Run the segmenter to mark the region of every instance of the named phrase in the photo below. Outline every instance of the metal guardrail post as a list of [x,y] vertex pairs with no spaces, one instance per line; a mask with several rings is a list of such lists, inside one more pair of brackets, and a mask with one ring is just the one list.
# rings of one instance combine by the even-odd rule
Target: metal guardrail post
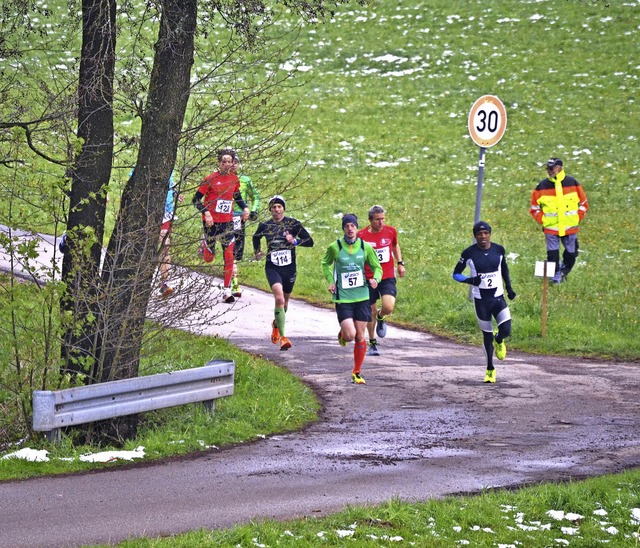
[[212,360],[204,366],[191,369],[114,381],[56,391],[33,391],[33,431],[45,432],[48,439],[52,441],[60,440],[60,428],[191,403],[202,402],[212,413],[215,409],[215,399],[233,394],[234,389],[235,363],[231,361]]

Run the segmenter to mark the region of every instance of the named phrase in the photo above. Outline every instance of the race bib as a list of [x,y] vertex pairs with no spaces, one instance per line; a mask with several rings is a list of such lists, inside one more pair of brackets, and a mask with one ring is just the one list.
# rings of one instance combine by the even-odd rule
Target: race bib
[[499,284],[501,279],[498,272],[494,272],[490,273],[482,274],[481,277],[480,289],[495,289]]
[[355,288],[360,287],[364,285],[364,279],[362,271],[356,271],[354,272],[347,272],[342,274],[342,287],[346,289],[347,288]]
[[381,264],[389,262],[391,257],[390,253],[390,249],[388,246],[381,248],[375,249],[378,259]]
[[218,213],[227,214],[232,212],[233,202],[232,200],[217,200],[216,203],[215,209],[216,213]]
[[271,261],[274,265],[279,266],[286,266],[292,263],[292,255],[291,250],[286,249],[282,250],[272,251],[270,255],[271,257]]
[[233,218],[233,227],[234,231],[237,231],[241,229],[242,225],[242,220],[241,216],[237,215],[236,214]]

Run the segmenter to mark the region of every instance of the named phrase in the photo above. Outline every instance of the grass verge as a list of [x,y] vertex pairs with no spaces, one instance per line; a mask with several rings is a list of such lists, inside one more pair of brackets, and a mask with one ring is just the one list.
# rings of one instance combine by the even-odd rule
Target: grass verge
[[257,546],[265,548],[275,546],[417,546],[442,547],[461,546],[514,548],[519,546],[530,548],[557,546],[588,547],[601,545],[614,546],[638,546],[640,537],[640,470],[586,480],[557,484],[546,484],[516,490],[491,490],[475,496],[458,496],[415,504],[394,500],[376,507],[351,507],[339,513],[319,519],[306,518],[283,522],[269,521],[244,525],[221,531],[196,531],[174,537],[133,540],[118,544],[124,548],[144,548],[224,546]]
[[[211,359],[232,360],[236,363],[234,396],[216,400],[216,410],[212,415],[201,404],[187,405],[143,414],[137,438],[128,441],[122,450],[132,451],[141,446],[145,448],[145,461],[161,459],[236,443],[250,441],[262,436],[300,429],[316,420],[320,405],[312,390],[283,368],[253,355],[241,351],[223,339],[197,336],[179,331],[167,331],[165,335],[154,340],[150,355],[156,357],[143,363],[146,374],[187,368],[206,363]],[[123,462],[103,463],[83,462],[79,457],[110,449],[83,445],[75,446],[68,437],[59,446],[43,442],[37,447],[48,451],[48,462],[27,462],[21,459],[0,459],[0,480],[19,479],[42,475],[68,473],[117,466]]]

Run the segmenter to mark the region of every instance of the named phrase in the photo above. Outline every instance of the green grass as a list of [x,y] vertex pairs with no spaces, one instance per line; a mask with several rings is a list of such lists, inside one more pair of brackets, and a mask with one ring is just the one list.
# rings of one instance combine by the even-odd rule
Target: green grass
[[272,520],[244,525],[221,531],[196,531],[174,537],[125,541],[118,545],[124,548],[161,547],[248,546],[411,546],[448,547],[462,545],[485,547],[510,547],[525,546],[529,548],[556,546],[591,547],[603,544],[607,546],[638,546],[640,535],[640,522],[632,520],[632,512],[640,513],[640,470],[621,474],[562,484],[545,484],[515,491],[503,490],[487,491],[475,496],[459,496],[413,504],[397,500],[373,507],[351,507],[339,513],[323,518],[309,518],[278,522]]
[[[635,304],[639,301],[640,237],[640,164],[638,90],[638,62],[628,49],[639,44],[640,10],[630,4],[570,0],[559,2],[437,2],[375,2],[370,9],[340,9],[333,22],[317,29],[308,28],[299,40],[296,60],[312,69],[300,76],[311,80],[296,96],[301,102],[295,117],[295,152],[302,152],[309,163],[310,184],[288,195],[288,213],[302,220],[313,234],[317,246],[299,253],[300,269],[295,294],[315,302],[327,302],[318,264],[327,245],[340,234],[339,214],[354,211],[365,225],[367,209],[376,202],[386,206],[388,222],[398,228],[408,276],[399,282],[399,297],[393,320],[465,341],[481,343],[471,304],[466,301],[467,287],[453,282],[450,275],[462,249],[470,244],[476,196],[478,149],[468,137],[467,117],[474,100],[487,93],[498,95],[506,106],[509,121],[503,140],[487,152],[481,216],[494,227],[493,239],[518,257],[509,262],[517,298],[512,304],[513,330],[510,347],[531,352],[610,357],[636,361],[640,355],[640,315]],[[544,175],[543,164],[551,154],[565,159],[566,171],[583,183],[591,204],[580,234],[581,255],[566,285],[548,288],[547,335],[542,339],[542,281],[533,275],[535,263],[546,258],[543,233],[528,213],[531,191]],[[246,282],[266,289],[262,270],[247,264],[240,272]],[[256,177],[265,195],[270,193],[274,182]],[[405,60],[384,61],[388,54]],[[394,167],[382,167],[377,162],[392,162]],[[306,205],[322,194],[320,202]]]
[[[306,183],[287,191],[288,213],[302,220],[316,239],[316,248],[301,250],[296,295],[317,303],[328,302],[319,264],[323,251],[339,233],[339,215],[356,211],[364,225],[368,208],[376,202],[388,208],[388,221],[399,229],[408,278],[400,281],[395,321],[467,342],[480,343],[471,305],[466,300],[467,288],[451,280],[451,273],[462,249],[470,244],[476,196],[478,149],[468,136],[467,115],[476,98],[489,93],[501,97],[509,119],[503,140],[487,152],[481,214],[494,228],[494,239],[515,255],[510,264],[517,299],[512,303],[513,329],[510,347],[531,352],[638,359],[640,355],[640,318],[635,305],[640,299],[640,226],[639,145],[638,62],[632,53],[639,44],[640,11],[635,3],[574,0],[531,2],[438,1],[372,2],[371,7],[341,6],[330,23],[304,26],[291,51],[291,60],[303,67],[282,94],[300,104],[288,129],[290,165],[253,164],[249,154],[242,168],[252,176],[265,198],[286,188],[304,160]],[[543,234],[528,213],[531,190],[544,175],[543,164],[551,154],[563,157],[568,172],[584,184],[591,206],[580,232],[581,255],[568,283],[549,291],[546,338],[542,338],[542,281],[533,276],[535,262],[546,258]],[[183,183],[187,198],[178,210],[179,221],[175,225],[173,254],[176,261],[192,267],[201,226],[189,197],[210,166],[204,166]],[[108,226],[112,224],[131,158],[119,157],[111,184]],[[262,268],[245,263],[240,270],[243,283],[266,289]],[[134,119],[118,109],[117,135],[129,135],[137,125]],[[26,222],[53,223],[30,208]],[[75,56],[57,54],[50,64],[70,64]],[[122,59],[131,46],[125,32],[120,41]],[[29,182],[29,173],[19,172],[18,189]],[[294,26],[284,18],[275,28],[285,30]],[[47,65],[39,52],[36,73]],[[151,35],[155,30],[149,21],[144,27]]]

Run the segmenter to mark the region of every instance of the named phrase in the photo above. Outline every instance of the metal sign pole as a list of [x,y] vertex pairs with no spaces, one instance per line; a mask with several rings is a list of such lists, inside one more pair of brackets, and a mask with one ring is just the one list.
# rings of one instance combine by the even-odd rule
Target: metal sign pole
[[485,158],[486,148],[482,146],[479,146],[480,152],[478,167],[477,188],[475,209],[474,220],[474,224],[480,221],[480,217],[483,185],[485,162]]
[[[498,143],[505,132],[507,121],[506,111],[500,99],[491,95],[485,95],[475,101],[469,113],[468,120],[468,128],[471,139],[480,149],[480,154],[478,166],[478,177],[474,220],[474,224],[480,220],[482,194],[485,164],[485,158],[486,148],[491,147]],[[469,301],[473,300],[472,287],[469,285]]]
[[[485,162],[485,158],[486,148],[482,146],[479,147],[480,153],[478,166],[477,187],[474,220],[474,224],[478,222],[480,219],[482,196]],[[469,286],[468,295],[468,300],[472,302],[473,300],[473,290],[471,286]],[[476,240],[472,237],[472,246]]]

